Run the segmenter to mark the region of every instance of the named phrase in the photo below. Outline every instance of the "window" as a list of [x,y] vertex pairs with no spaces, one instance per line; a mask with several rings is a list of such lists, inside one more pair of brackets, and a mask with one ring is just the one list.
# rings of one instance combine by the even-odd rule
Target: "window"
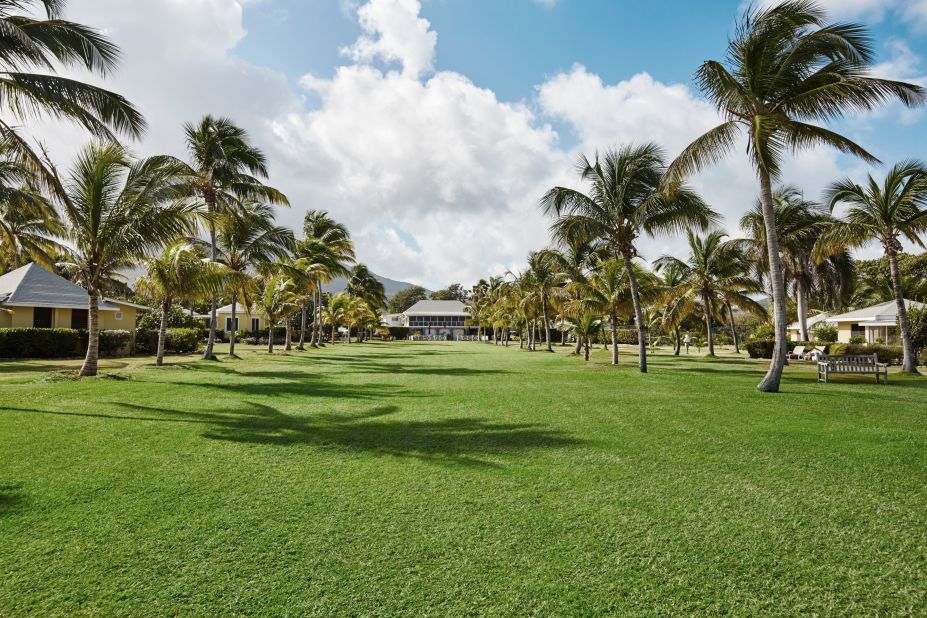
[[118,310],[115,314],[115,320],[119,321],[123,320],[123,312],[119,311]]
[[35,307],[33,310],[33,328],[52,328],[52,321],[53,309],[44,307]]
[[[228,317],[226,320],[226,324],[225,328],[226,332],[230,332],[233,330],[232,323],[232,318]],[[239,326],[240,322],[238,316],[234,320],[234,331],[237,332],[239,331]]]
[[88,309],[71,309],[71,329],[86,329],[88,326]]
[[252,331],[256,331],[260,330],[260,319],[258,318],[252,318],[251,321],[251,329]]

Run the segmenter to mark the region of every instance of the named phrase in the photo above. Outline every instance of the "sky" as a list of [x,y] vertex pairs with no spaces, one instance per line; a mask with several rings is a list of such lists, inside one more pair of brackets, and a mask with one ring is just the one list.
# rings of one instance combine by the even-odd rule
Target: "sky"
[[[150,123],[146,137],[130,145],[139,156],[164,153],[185,156],[182,125],[209,113],[233,118],[269,156],[271,184],[288,194],[292,207],[278,209],[278,221],[298,229],[307,209],[323,209],[350,227],[360,259],[381,275],[436,288],[521,268],[528,252],[549,245],[548,221],[537,208],[538,199],[554,184],[582,188],[575,170],[576,159],[619,144],[657,141],[671,158],[719,119],[694,88],[691,77],[702,60],[721,59],[743,4],[740,0],[327,0],[70,0],[65,17],[102,29],[123,51],[121,67],[103,83],[138,105]],[[927,0],[823,0],[835,19],[865,22],[875,41],[879,75],[927,84]],[[927,112],[894,105],[833,124],[886,162],[927,156]],[[724,229],[737,236],[739,218],[756,200],[756,180],[740,149],[724,162],[693,177],[692,183],[725,218]],[[790,155],[782,177],[815,199],[833,179],[885,172],[826,150]],[[34,136],[46,143],[63,168],[88,136],[75,127],[46,122],[34,127]],[[663,254],[686,255],[685,241],[675,236],[642,239],[641,256],[649,261]]]

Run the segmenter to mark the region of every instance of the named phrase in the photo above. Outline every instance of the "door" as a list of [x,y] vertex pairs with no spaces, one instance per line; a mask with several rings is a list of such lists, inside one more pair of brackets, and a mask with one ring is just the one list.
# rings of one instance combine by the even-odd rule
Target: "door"
[[88,328],[88,309],[71,309],[71,323],[70,328],[75,329],[84,329]]

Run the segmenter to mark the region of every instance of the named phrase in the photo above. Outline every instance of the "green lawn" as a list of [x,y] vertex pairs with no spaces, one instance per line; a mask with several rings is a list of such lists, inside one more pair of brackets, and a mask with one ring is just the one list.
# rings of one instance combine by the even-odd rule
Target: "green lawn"
[[762,395],[753,390],[766,364],[738,359],[654,356],[649,375],[637,373],[629,349],[616,369],[599,349],[589,366],[560,348],[556,355],[474,343],[408,343],[344,345],[289,355],[246,350],[238,361],[200,362],[188,357],[160,370],[147,359],[108,362],[105,377],[75,381],[49,369],[77,363],[0,363],[0,615],[359,615],[844,614],[925,614],[927,604],[927,379],[893,377],[889,386],[876,386],[873,378],[845,378],[821,385],[808,365],[789,367],[781,395]]

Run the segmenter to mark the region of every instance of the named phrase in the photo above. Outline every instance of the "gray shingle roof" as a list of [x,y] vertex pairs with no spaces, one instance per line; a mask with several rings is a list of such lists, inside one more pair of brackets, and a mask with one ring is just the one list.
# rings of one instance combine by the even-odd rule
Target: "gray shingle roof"
[[460,301],[430,300],[423,300],[416,303],[404,312],[405,315],[469,315],[469,307]]
[[[896,302],[892,300],[865,308],[852,311],[827,318],[828,322],[865,321],[869,320],[894,322],[897,318],[897,309]],[[925,304],[906,299],[904,301],[906,308],[920,308]]]
[[[0,306],[6,306],[66,308],[88,308],[88,294],[84,289],[34,263],[27,265],[0,276]],[[103,300],[100,304],[100,310],[118,310],[119,306]]]

